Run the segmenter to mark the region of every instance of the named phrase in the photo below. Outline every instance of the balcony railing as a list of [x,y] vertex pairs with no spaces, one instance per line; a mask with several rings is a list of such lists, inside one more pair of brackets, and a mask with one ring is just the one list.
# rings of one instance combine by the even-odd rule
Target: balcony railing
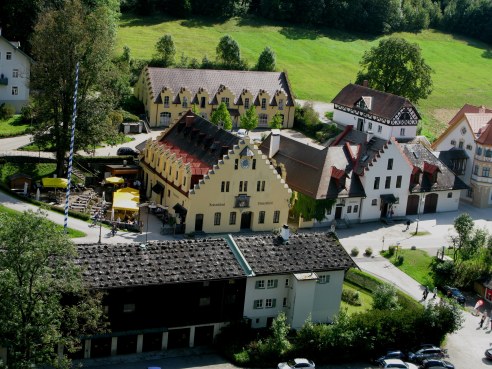
[[492,184],[492,177],[484,177],[474,174],[471,177],[472,180],[479,183],[488,183]]
[[6,77],[0,77],[0,85],[8,85],[8,78]]

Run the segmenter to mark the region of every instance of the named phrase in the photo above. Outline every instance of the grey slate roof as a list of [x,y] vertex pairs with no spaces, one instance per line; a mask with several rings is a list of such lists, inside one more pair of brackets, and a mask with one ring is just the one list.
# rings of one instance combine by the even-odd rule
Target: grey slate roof
[[332,103],[352,108],[355,108],[355,104],[363,97],[372,97],[372,103],[369,113],[390,120],[404,107],[412,108],[420,119],[420,116],[417,110],[410,101],[403,97],[376,90],[356,84],[349,84],[342,89],[332,101]]
[[[327,164],[327,148],[321,149],[311,146],[305,144],[288,137],[280,135],[280,145],[277,153],[273,157],[278,164],[283,163],[287,172],[286,182],[291,189],[316,199],[320,199],[325,198],[327,191],[329,180],[329,168]],[[259,149],[266,155],[269,156],[269,151],[271,136],[270,134],[260,145]]]
[[244,273],[234,256],[225,239],[217,238],[213,239],[183,240],[156,242],[149,242],[146,248],[141,248],[138,243],[126,244],[106,244],[78,245],[78,263],[83,269],[83,277],[92,288],[117,288],[137,286],[173,284],[195,281],[201,281],[245,277]]
[[[415,185],[411,185],[410,192],[422,192],[452,190],[457,190],[466,189],[469,187],[457,176],[440,160],[428,149],[423,144],[401,144],[404,153],[413,165],[414,167],[418,167],[422,172],[420,176],[420,183]],[[424,161],[439,168],[439,172],[437,175],[437,182],[433,184],[429,181],[429,176],[424,173]]]
[[[361,182],[359,175],[353,173],[353,164],[350,158],[350,155],[345,146],[335,146],[328,149],[328,161],[331,165],[336,167],[337,169],[344,170],[347,176],[342,186],[338,186],[336,181],[332,176],[330,179],[327,194],[327,198],[331,199],[351,197],[366,197],[365,191]],[[352,147],[352,151],[356,151],[356,147]]]
[[170,89],[176,97],[183,86],[191,92],[193,98],[200,88],[204,89],[208,92],[210,100],[217,104],[216,95],[222,84],[232,91],[237,100],[245,88],[253,95],[253,100],[261,90],[265,90],[269,95],[271,100],[269,103],[273,100],[277,90],[283,91],[287,97],[286,106],[294,106],[293,96],[285,72],[279,72],[242,71],[222,70],[194,69],[162,68],[158,68],[148,67],[149,80],[154,99],[160,98],[160,93],[163,87]]
[[235,242],[256,275],[311,272],[334,270],[344,270],[357,266],[333,234],[323,233],[301,233],[296,235],[291,235],[287,243],[282,243],[280,238],[273,235],[257,237],[234,237]]

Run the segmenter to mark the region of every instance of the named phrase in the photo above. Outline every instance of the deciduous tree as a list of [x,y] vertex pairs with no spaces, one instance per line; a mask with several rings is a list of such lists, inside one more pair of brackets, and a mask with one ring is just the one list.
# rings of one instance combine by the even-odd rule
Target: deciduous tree
[[259,57],[256,67],[256,70],[261,71],[275,71],[276,65],[276,56],[274,52],[270,47],[266,47],[262,52]]
[[240,121],[240,127],[247,130],[248,131],[250,131],[254,129],[258,126],[258,118],[255,107],[253,105],[247,110],[246,110],[245,114],[241,116]]
[[[70,125],[72,116],[76,63],[80,62],[78,97],[78,112],[75,141],[77,149],[84,149],[93,144],[94,140],[102,140],[106,131],[93,126],[100,124],[101,117],[105,117],[113,107],[114,101],[107,76],[109,70],[111,51],[114,45],[116,14],[107,4],[90,7],[77,0],[64,2],[61,9],[44,12],[36,25],[32,43],[35,62],[32,67],[31,76],[31,88],[35,102],[40,111],[38,122],[34,128],[34,141],[42,146],[51,143],[56,150],[57,173],[60,177],[64,175],[64,159],[70,143]],[[96,133],[101,136],[94,137]]]
[[158,53],[157,57],[163,61],[164,67],[168,67],[174,63],[174,59],[176,52],[175,45],[172,37],[170,34],[166,34],[158,40],[155,47]]
[[240,48],[237,42],[229,35],[225,35],[220,39],[219,43],[216,48],[216,53],[218,61],[226,67],[234,69],[241,64]]
[[362,70],[358,72],[356,82],[360,84],[366,79],[369,83],[370,87],[379,90],[408,98],[412,102],[416,103],[421,99],[427,98],[432,91],[432,80],[431,76],[432,70],[422,57],[420,48],[417,44],[413,44],[401,38],[393,37],[381,40],[378,45],[365,52],[360,63]]
[[272,117],[272,119],[269,123],[269,127],[272,129],[281,129],[283,126],[283,119],[282,115],[278,112]]
[[83,283],[80,269],[75,262],[76,250],[66,234],[45,218],[46,214],[25,212],[19,216],[1,215],[0,220],[0,346],[7,347],[9,352],[8,361],[9,368],[16,369],[30,368],[37,364],[47,364],[68,369],[68,359],[58,357],[56,348],[60,343],[71,352],[80,341],[79,335],[97,333],[102,326],[102,311],[99,294],[88,293]]
[[232,128],[232,120],[229,112],[225,103],[223,102],[218,106],[217,110],[214,111],[211,116],[211,122],[214,124],[218,126],[222,126],[225,130],[231,130]]

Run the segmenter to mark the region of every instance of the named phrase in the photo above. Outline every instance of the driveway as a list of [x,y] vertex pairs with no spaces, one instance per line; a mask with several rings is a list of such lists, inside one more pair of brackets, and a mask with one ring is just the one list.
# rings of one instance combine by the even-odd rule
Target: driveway
[[304,100],[297,99],[296,102],[302,106],[307,102],[311,103],[313,105],[313,109],[319,114],[319,117],[322,122],[327,123],[331,122],[330,120],[325,117],[325,113],[328,112],[333,112],[334,108],[333,104],[331,103],[318,101]]

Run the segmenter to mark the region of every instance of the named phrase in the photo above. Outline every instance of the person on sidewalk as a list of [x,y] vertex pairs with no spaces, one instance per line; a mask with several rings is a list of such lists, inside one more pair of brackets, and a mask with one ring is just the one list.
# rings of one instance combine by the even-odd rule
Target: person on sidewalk
[[434,287],[433,291],[433,295],[432,299],[435,299],[437,295],[437,287]]
[[423,292],[423,301],[425,301],[429,292],[428,288],[427,287],[426,285]]
[[407,231],[409,228],[410,224],[410,220],[407,220],[406,223],[406,227],[405,231]]
[[485,314],[484,312],[481,316],[480,322],[479,324],[479,328],[482,328],[483,326],[483,324],[486,318]]

